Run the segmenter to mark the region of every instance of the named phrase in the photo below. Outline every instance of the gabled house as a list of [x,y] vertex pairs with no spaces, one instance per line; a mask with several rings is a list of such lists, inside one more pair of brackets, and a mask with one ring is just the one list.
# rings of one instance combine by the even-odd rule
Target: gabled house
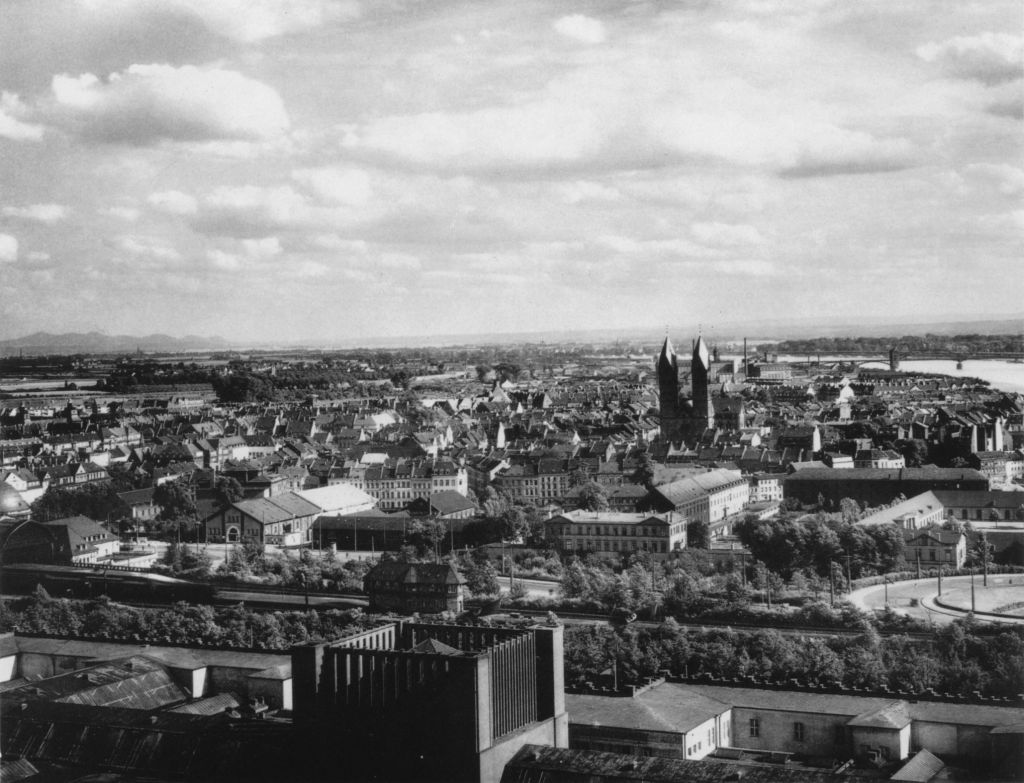
[[918,562],[925,567],[947,566],[956,569],[962,568],[966,560],[966,537],[962,532],[947,530],[937,526],[920,529],[904,529],[904,557],[908,563]]
[[296,494],[291,492],[271,497],[260,497],[238,501],[206,518],[203,522],[207,541],[233,543],[249,540],[279,546],[297,546],[309,542],[309,531],[315,518],[322,511],[320,507]]
[[463,611],[464,590],[465,580],[451,564],[403,563],[387,561],[376,564],[364,577],[364,589],[368,594],[371,608],[380,611],[438,613],[448,611],[459,613]]

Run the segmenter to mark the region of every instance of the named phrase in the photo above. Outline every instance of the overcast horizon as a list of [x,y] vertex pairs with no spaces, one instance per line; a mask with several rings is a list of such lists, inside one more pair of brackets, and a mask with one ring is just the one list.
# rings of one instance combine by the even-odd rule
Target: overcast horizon
[[581,330],[664,331],[665,325],[792,319],[823,313],[840,320],[891,318],[894,323],[975,320],[1020,312],[1024,291],[1019,270],[1024,233],[1024,108],[1022,104],[1022,4],[1018,1],[950,4],[929,0],[745,0],[727,3],[351,2],[344,0],[59,0],[7,0],[0,44],[0,340],[38,331],[218,335],[234,343],[323,341]]

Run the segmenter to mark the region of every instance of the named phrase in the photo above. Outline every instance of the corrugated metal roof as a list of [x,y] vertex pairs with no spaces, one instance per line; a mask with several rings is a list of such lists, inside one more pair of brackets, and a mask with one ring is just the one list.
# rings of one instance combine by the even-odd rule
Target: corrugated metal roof
[[238,707],[241,703],[233,693],[220,693],[213,696],[190,702],[171,709],[169,712],[181,714],[202,715],[214,715],[222,713],[228,709]]

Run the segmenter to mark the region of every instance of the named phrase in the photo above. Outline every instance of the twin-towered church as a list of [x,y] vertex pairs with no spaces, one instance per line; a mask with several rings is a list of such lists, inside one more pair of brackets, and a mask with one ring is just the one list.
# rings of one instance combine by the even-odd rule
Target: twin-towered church
[[682,441],[693,442],[701,438],[704,432],[716,427],[715,406],[711,391],[711,378],[712,356],[702,336],[698,337],[693,346],[690,376],[690,392],[688,397],[681,395],[677,356],[667,335],[656,363],[659,388],[661,431],[661,438],[675,442]]

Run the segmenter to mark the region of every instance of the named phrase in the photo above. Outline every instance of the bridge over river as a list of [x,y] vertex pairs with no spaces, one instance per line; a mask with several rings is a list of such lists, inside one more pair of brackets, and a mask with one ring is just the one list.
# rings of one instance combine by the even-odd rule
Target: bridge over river
[[789,363],[803,365],[819,365],[824,361],[837,360],[859,366],[864,364],[878,362],[888,362],[890,370],[899,370],[901,361],[910,359],[917,360],[951,360],[956,362],[961,369],[963,362],[970,360],[1000,360],[1024,364],[1024,352],[993,352],[944,350],[930,351],[915,351],[894,347],[885,352],[830,350],[828,352],[806,353],[807,361],[797,361]]

